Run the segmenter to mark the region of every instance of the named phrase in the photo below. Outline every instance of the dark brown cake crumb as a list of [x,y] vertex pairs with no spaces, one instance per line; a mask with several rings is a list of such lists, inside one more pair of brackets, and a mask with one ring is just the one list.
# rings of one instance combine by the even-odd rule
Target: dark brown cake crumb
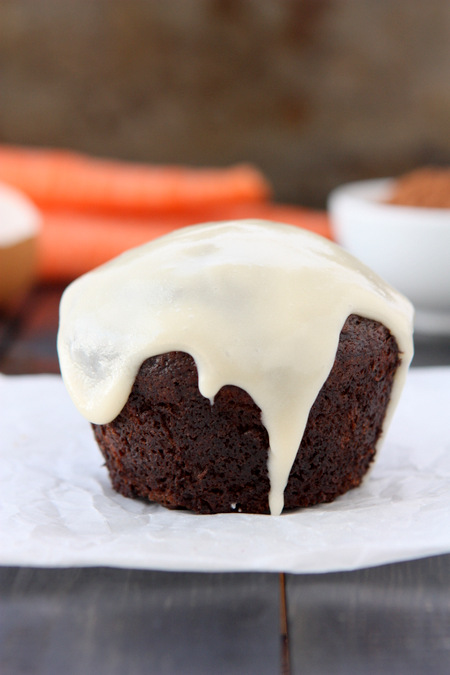
[[[248,394],[238,387],[227,385],[218,392],[213,405],[199,393],[197,370],[193,358],[183,352],[172,352],[147,359],[141,366],[128,400],[119,416],[109,424],[93,426],[96,439],[104,456],[114,489],[128,497],[141,497],[171,508],[185,508],[201,513],[231,512],[268,513],[269,478],[267,470],[268,434],[261,422],[261,412]],[[395,338],[378,322],[351,315],[343,327],[333,368],[311,410],[305,432],[285,490],[285,508],[290,509],[331,501],[360,483],[374,457],[400,356]]]

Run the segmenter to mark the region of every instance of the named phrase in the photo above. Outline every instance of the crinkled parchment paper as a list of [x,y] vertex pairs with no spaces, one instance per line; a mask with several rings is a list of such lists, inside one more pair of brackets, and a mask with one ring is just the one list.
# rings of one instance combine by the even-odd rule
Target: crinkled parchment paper
[[124,498],[113,491],[87,421],[75,410],[58,375],[0,377],[0,564],[58,567],[99,565],[167,570],[214,571],[283,571],[297,573],[347,570],[450,552],[450,367],[410,370],[407,384],[389,433],[374,465],[361,487],[331,503],[277,517],[235,514],[201,516]]

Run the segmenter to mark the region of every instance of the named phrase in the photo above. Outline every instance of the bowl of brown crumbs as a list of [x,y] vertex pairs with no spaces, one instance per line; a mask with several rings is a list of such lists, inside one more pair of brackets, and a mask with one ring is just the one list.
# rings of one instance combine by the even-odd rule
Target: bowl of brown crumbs
[[406,295],[414,304],[416,312],[415,328],[417,333],[450,335],[450,167],[425,167],[396,178],[387,178],[350,183],[336,188],[329,196],[328,207],[333,235],[338,243],[369,266],[384,279]]

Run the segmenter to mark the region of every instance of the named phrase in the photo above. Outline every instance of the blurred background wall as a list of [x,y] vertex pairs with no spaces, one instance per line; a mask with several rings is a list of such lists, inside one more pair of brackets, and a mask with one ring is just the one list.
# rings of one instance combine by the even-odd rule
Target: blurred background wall
[[249,160],[261,167],[273,184],[277,200],[324,207],[327,192],[339,183],[354,179],[393,175],[426,163],[450,164],[450,0],[2,0],[0,4],[0,142],[73,148],[99,155],[154,162],[222,165]]

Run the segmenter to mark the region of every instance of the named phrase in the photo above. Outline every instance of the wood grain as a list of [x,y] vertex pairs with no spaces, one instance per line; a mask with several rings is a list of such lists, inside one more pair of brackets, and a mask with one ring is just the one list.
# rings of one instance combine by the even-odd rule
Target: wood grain
[[377,675],[384,673],[391,675],[447,675],[450,671],[450,555],[447,555],[351,572],[320,575],[287,576],[288,612],[290,634],[292,675],[312,675],[329,674],[338,675]]
[[102,568],[62,569],[0,568],[1,612],[0,671],[2,675],[24,673],[36,675],[173,675],[177,674],[218,675],[232,673],[236,675],[272,675],[279,672],[280,656],[279,642],[278,577],[273,574],[197,574],[156,572]]

